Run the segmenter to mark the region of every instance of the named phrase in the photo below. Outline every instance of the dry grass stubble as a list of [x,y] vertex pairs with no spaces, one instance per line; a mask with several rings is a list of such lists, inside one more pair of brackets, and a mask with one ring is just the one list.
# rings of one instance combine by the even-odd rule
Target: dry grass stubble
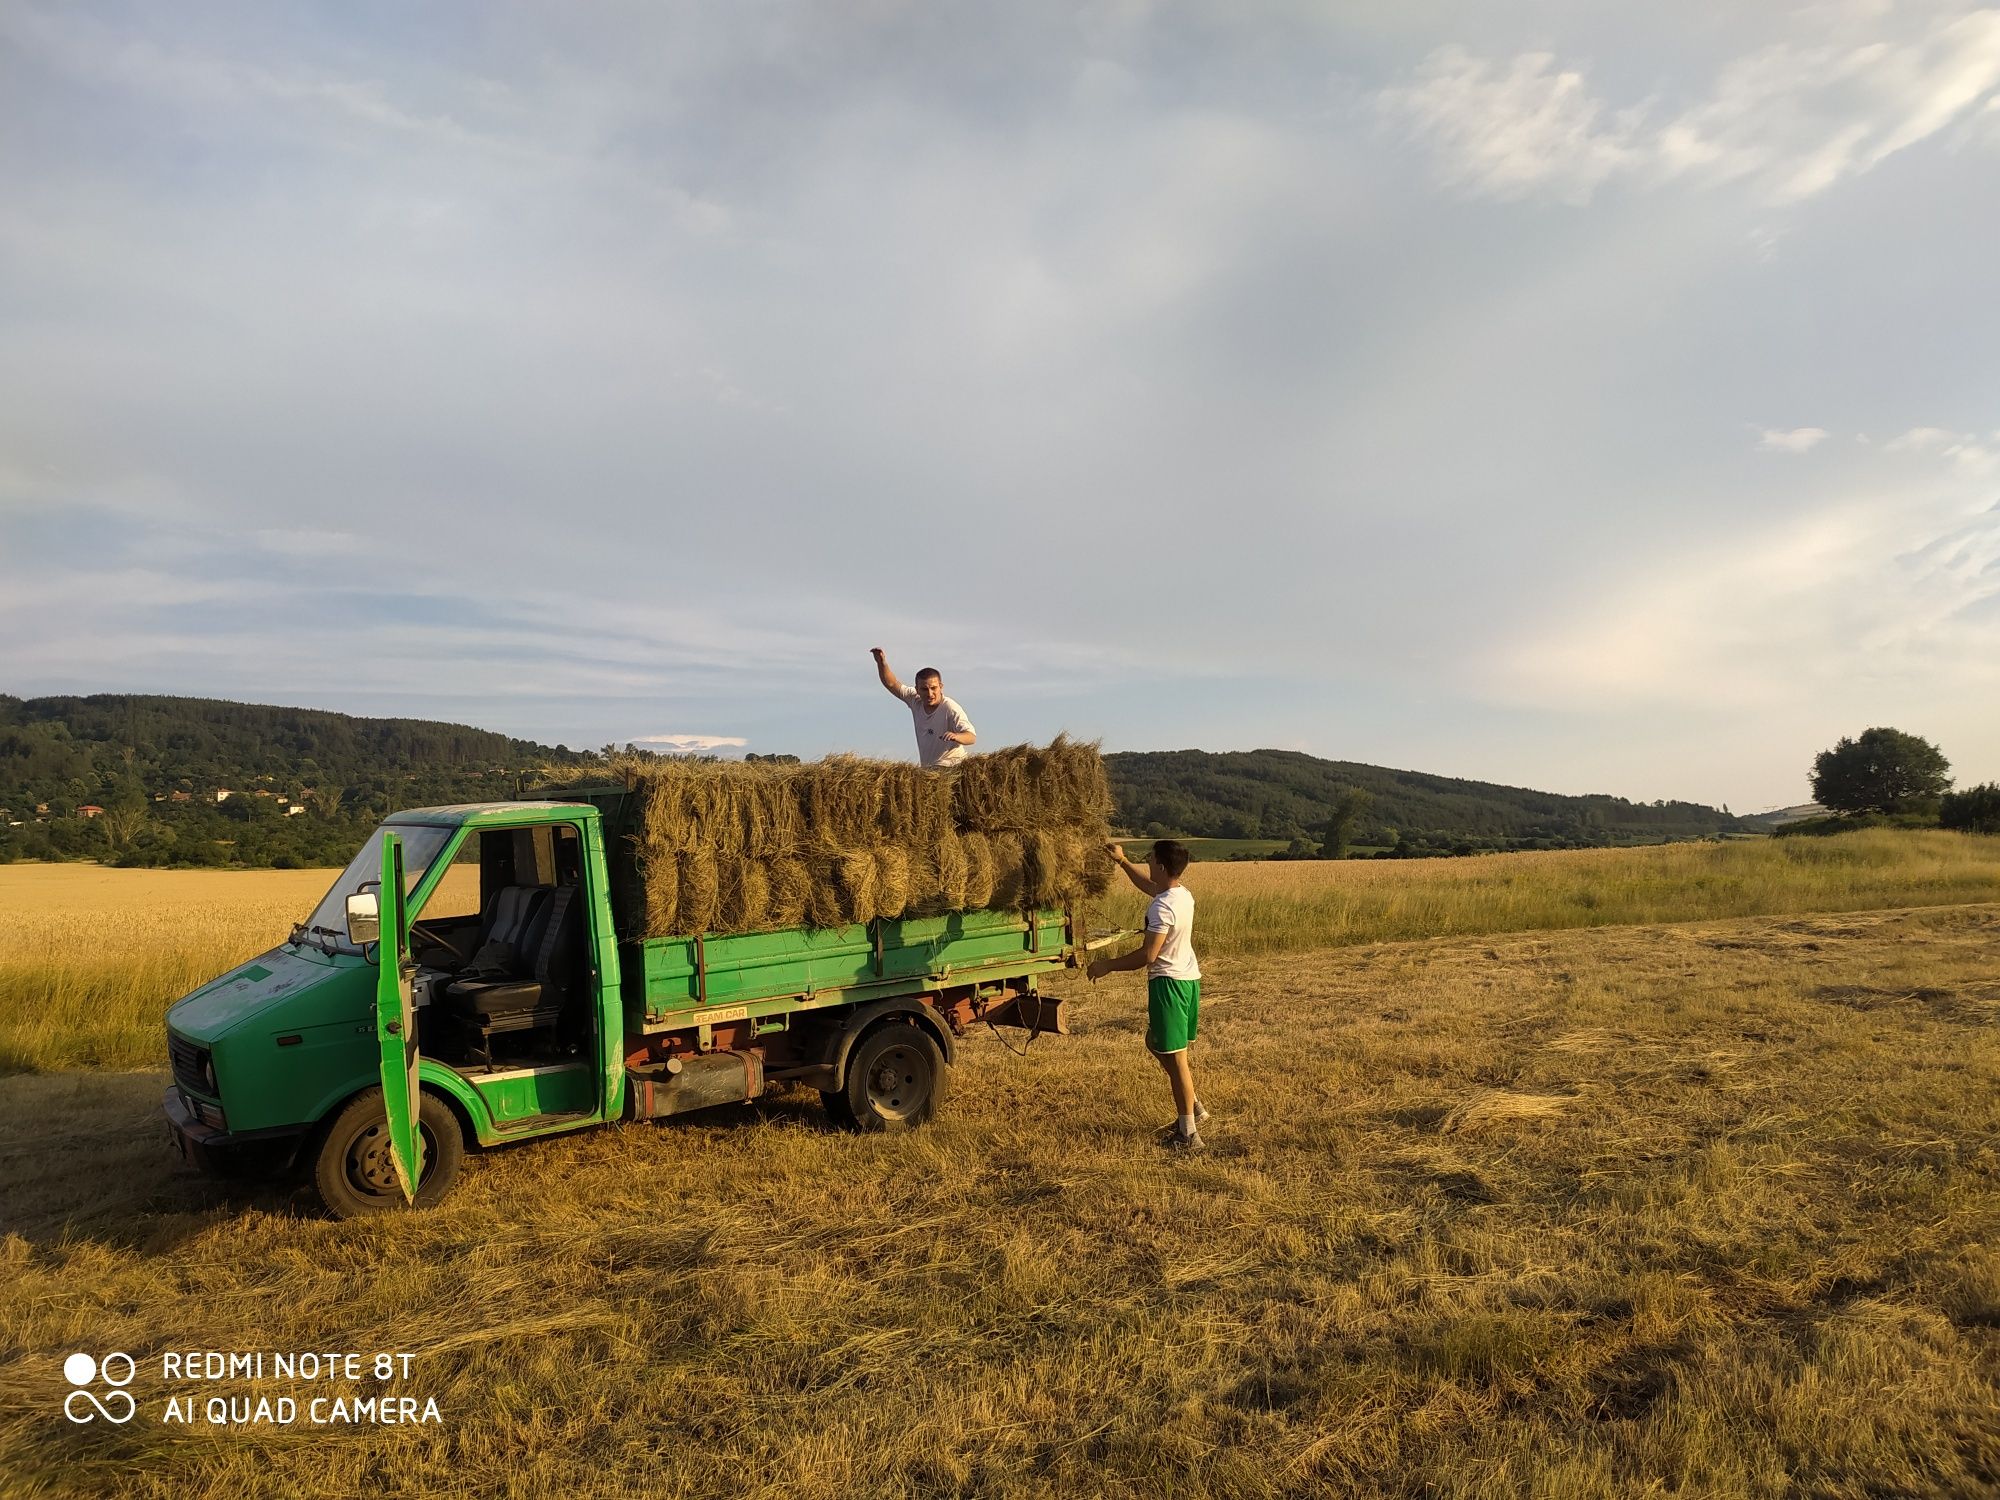
[[[968,1040],[944,1119],[914,1137],[829,1134],[806,1098],[485,1154],[440,1211],[372,1224],[329,1224],[274,1198],[229,1196],[170,1165],[152,1117],[161,1075],[30,1077],[0,1081],[0,1201],[7,1205],[0,1471],[51,1494],[308,1494],[1229,1495],[1988,1494],[2000,1479],[1999,909],[1959,908],[1422,942],[1213,964],[1196,1067],[1215,1118],[1208,1157],[1171,1161],[1149,1145],[1165,1090],[1141,1052],[1138,984],[1112,982],[1084,998],[1079,1034],[1011,1056],[988,1036]],[[420,1356],[412,1390],[443,1402],[444,1427],[224,1433],[160,1426],[159,1349],[405,1348]],[[137,1353],[143,1417],[127,1429],[73,1428],[58,1415],[60,1357],[77,1346]]]

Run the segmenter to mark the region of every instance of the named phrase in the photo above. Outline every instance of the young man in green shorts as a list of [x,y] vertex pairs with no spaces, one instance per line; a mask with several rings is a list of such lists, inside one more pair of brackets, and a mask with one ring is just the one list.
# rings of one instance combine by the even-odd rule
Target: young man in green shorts
[[1153,845],[1148,865],[1143,868],[1127,858],[1121,844],[1110,844],[1111,856],[1135,886],[1151,898],[1145,921],[1145,938],[1140,948],[1118,960],[1094,960],[1087,973],[1093,982],[1106,973],[1144,969],[1148,975],[1148,1025],[1145,1042],[1169,1078],[1178,1119],[1161,1133],[1162,1143],[1174,1149],[1199,1150],[1203,1146],[1197,1127],[1209,1115],[1198,1099],[1186,1050],[1197,1032],[1200,970],[1192,944],[1194,897],[1179,880],[1190,860],[1189,850],[1177,841],[1159,840]]

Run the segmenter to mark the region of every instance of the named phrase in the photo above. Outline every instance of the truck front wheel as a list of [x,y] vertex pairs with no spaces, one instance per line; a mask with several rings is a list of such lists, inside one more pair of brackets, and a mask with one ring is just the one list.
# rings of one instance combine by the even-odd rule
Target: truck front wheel
[[845,1086],[839,1097],[845,1110],[829,1110],[839,1122],[863,1131],[903,1130],[928,1122],[934,1115],[945,1088],[945,1063],[935,1040],[919,1025],[899,1021],[879,1027],[861,1039],[847,1063]]
[[[314,1169],[316,1189],[327,1210],[340,1219],[354,1218],[402,1207],[405,1201],[391,1155],[388,1126],[381,1089],[372,1087],[351,1100],[337,1115],[322,1138]],[[419,1130],[420,1178],[414,1206],[427,1209],[441,1200],[455,1182],[463,1161],[463,1140],[456,1117],[442,1100],[426,1092],[420,1096]]]

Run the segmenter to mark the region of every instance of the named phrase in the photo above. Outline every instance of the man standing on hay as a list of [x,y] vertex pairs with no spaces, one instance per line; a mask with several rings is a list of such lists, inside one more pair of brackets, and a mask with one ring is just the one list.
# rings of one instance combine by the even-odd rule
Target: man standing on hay
[[914,688],[902,683],[888,665],[882,648],[871,648],[879,679],[886,690],[908,704],[912,712],[920,759],[926,769],[953,765],[966,758],[967,748],[976,742],[975,730],[959,704],[943,694],[941,676],[935,667],[925,667],[918,672]]
[[1092,962],[1087,975],[1093,982],[1108,973],[1144,969],[1148,975],[1148,1023],[1145,1043],[1166,1072],[1177,1110],[1177,1121],[1161,1131],[1161,1143],[1176,1150],[1201,1150],[1198,1124],[1209,1116],[1197,1097],[1187,1051],[1197,1032],[1200,970],[1192,944],[1195,898],[1179,880],[1192,856],[1178,841],[1160,840],[1154,844],[1148,865],[1143,868],[1127,858],[1121,844],[1109,845],[1113,860],[1142,893],[1152,898],[1145,918],[1145,937],[1141,947],[1117,960],[1101,959]]

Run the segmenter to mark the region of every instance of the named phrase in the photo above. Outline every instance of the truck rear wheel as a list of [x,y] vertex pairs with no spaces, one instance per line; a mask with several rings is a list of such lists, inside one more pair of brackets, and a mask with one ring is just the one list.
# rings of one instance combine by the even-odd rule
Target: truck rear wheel
[[[401,1208],[405,1201],[391,1155],[387,1120],[381,1089],[372,1087],[351,1100],[337,1115],[322,1138],[314,1169],[315,1186],[326,1209],[338,1218],[349,1219]],[[429,1208],[441,1200],[454,1184],[463,1162],[464,1148],[458,1121],[444,1101],[426,1092],[420,1096],[418,1141],[421,1166],[415,1208]]]
[[932,1119],[945,1087],[945,1065],[936,1041],[921,1027],[908,1021],[887,1024],[861,1038],[847,1063],[845,1086],[839,1095],[845,1111],[829,1110],[839,1122],[862,1131],[904,1130],[923,1124]]

